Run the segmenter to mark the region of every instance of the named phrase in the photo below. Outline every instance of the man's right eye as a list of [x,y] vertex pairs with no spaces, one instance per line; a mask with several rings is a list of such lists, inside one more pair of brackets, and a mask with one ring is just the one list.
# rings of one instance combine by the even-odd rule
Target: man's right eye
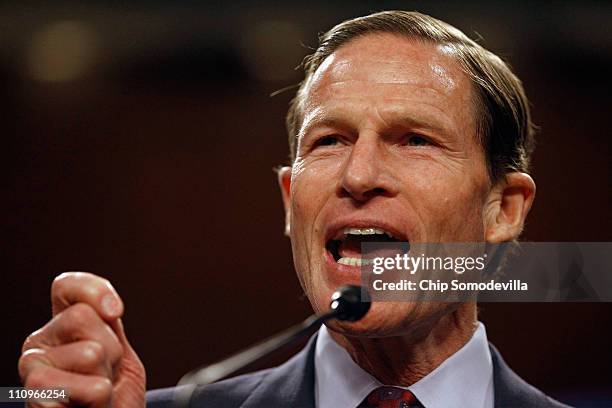
[[315,142],[314,147],[325,146],[330,146],[338,144],[339,141],[337,136],[335,135],[328,135],[320,138]]

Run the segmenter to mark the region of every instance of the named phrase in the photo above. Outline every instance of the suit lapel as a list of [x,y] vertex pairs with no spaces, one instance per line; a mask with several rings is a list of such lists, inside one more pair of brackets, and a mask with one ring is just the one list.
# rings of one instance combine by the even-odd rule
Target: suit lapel
[[493,365],[495,408],[520,407],[550,407],[550,400],[543,393],[527,383],[522,379],[511,369],[507,365],[497,350],[493,345],[489,344]]
[[280,366],[270,371],[240,408],[286,407],[299,408],[315,408],[314,395],[314,354],[317,335],[315,334],[310,339],[307,345],[297,354]]

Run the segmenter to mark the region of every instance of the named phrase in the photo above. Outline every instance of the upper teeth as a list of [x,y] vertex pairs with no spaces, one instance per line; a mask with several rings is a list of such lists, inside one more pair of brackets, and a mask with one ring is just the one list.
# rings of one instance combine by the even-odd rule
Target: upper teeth
[[375,235],[377,234],[382,235],[386,235],[390,237],[392,237],[393,236],[389,233],[381,229],[371,227],[365,228],[354,228],[350,227],[352,228],[346,228],[343,230],[343,234],[346,235]]
[[369,265],[373,263],[373,259],[367,259],[351,257],[342,257],[336,262],[339,264],[347,265],[352,266],[364,266]]

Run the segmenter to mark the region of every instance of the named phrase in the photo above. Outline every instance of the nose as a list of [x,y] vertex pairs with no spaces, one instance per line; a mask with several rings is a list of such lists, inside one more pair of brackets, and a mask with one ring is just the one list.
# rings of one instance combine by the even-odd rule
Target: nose
[[344,166],[343,171],[340,189],[340,195],[349,196],[355,200],[361,202],[365,202],[376,196],[394,196],[397,192],[392,177],[390,174],[387,153],[377,134],[361,135],[354,144]]

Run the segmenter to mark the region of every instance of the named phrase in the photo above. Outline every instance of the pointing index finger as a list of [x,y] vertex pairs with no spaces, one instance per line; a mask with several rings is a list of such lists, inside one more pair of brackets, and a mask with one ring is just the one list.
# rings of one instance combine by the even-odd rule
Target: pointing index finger
[[64,272],[54,279],[51,289],[52,308],[54,316],[71,305],[81,302],[88,304],[95,309],[98,314],[106,321],[112,321],[122,316],[124,309],[123,302],[109,281],[99,276],[85,272]]

